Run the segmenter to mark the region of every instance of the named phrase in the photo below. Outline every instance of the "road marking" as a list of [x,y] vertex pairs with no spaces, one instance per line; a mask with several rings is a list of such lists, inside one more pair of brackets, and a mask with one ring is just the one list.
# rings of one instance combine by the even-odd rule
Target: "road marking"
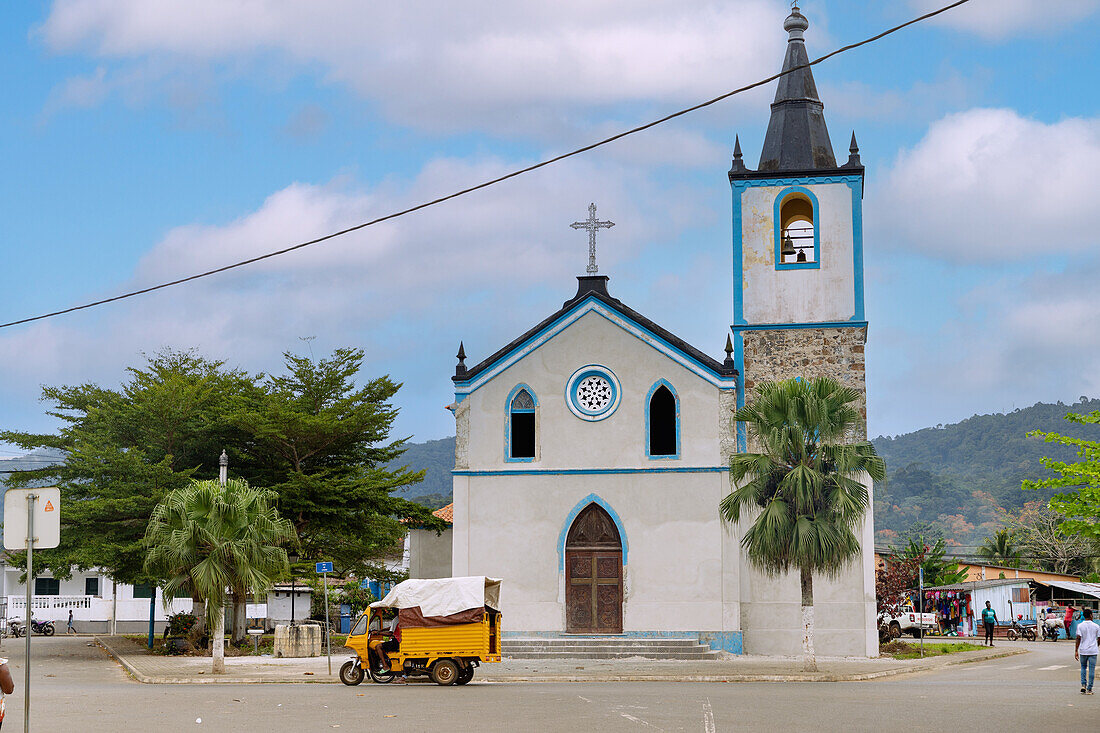
[[1039,671],[1051,671],[1065,668],[1069,665],[1053,665],[1045,667],[1039,668]]
[[654,727],[649,723],[641,719],[625,713],[620,713],[621,717],[623,717],[633,722],[641,724],[647,727]]
[[591,703],[591,700],[582,696],[579,696],[578,694],[579,699],[580,699],[588,703]]
[[716,727],[712,709],[709,698],[705,698],[703,705],[703,715],[704,733],[716,733]]
[[998,667],[1003,670],[1013,670],[1022,669],[1030,666],[1026,664],[1021,664],[1017,665]]

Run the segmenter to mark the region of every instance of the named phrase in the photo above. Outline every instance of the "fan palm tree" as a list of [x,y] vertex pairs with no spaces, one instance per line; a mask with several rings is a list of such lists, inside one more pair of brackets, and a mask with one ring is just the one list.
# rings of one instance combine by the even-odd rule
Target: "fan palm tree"
[[847,442],[847,436],[859,423],[860,415],[851,405],[859,393],[823,376],[806,381],[799,379],[762,384],[756,388],[751,403],[737,410],[733,419],[746,425],[751,445],[760,452],[738,453],[731,458],[731,478],[734,490],[721,501],[720,512],[730,522],[753,519],[740,542],[751,564],[773,578],[796,569],[800,572],[803,633],[802,644],[807,670],[815,670],[813,578],[816,574],[834,577],[862,551],[856,532],[868,508],[869,494],[861,479],[864,472],[877,481],[885,478],[885,464],[868,441]]
[[985,539],[977,554],[992,563],[1012,567],[1019,567],[1021,551],[1016,542],[1016,535],[1010,528],[1004,527]]
[[147,572],[168,580],[164,585],[164,598],[172,598],[178,588],[188,588],[205,602],[207,627],[212,629],[214,673],[224,673],[224,610],[228,588],[238,588],[258,592],[266,591],[272,583],[288,571],[287,552],[280,546],[297,540],[291,522],[281,518],[273,503],[276,493],[251,487],[243,480],[230,479],[223,485],[214,480],[193,482],[188,486],[171,491],[153,511],[144,539],[147,550],[145,565]]

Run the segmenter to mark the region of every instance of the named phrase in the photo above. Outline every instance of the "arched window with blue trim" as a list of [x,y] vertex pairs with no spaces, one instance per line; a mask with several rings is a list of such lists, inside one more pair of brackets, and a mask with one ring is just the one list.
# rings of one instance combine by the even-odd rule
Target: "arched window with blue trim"
[[506,461],[532,461],[536,458],[537,438],[537,421],[536,417],[537,403],[533,392],[525,385],[517,385],[509,395],[507,407],[508,412],[506,444]]
[[646,413],[647,425],[647,457],[652,458],[678,458],[680,451],[680,414],[678,398],[670,383],[662,379],[655,384],[647,397]]
[[793,187],[782,192],[776,201],[775,211],[776,229],[776,269],[792,269],[815,268],[820,267],[820,248],[819,215],[817,198],[810,190],[802,187]]

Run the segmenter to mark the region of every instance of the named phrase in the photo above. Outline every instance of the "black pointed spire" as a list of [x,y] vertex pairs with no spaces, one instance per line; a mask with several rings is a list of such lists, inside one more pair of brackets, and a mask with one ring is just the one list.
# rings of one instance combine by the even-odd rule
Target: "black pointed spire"
[[739,136],[735,136],[735,144],[730,174],[741,172],[748,170],[743,161],[743,156],[739,140]]
[[859,150],[854,131],[853,130],[850,147],[850,156],[848,162],[843,167],[847,168],[852,167],[862,167],[861,158],[860,160]]
[[732,343],[730,335],[727,333],[727,341],[724,349],[726,356],[723,365],[728,369],[732,369],[735,363],[732,354],[734,349]]
[[460,377],[465,375],[467,371],[464,361],[466,357],[464,350],[464,345],[462,341],[460,341],[460,346],[456,357],[458,360],[455,370],[455,376]]
[[801,171],[817,169],[836,169],[836,161],[824,119],[823,108],[809,64],[803,33],[810,25],[795,3],[783,27],[790,34],[782,71],[791,71],[779,79],[769,124],[759,166],[760,171]]

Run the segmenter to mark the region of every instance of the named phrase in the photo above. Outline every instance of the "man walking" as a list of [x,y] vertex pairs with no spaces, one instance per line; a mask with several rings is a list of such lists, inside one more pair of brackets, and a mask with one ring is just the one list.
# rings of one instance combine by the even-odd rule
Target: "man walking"
[[71,634],[75,634],[76,632],[74,624],[74,614],[71,608],[68,613],[68,619],[66,632]]
[[1081,666],[1081,694],[1093,694],[1093,685],[1098,651],[1098,636],[1100,636],[1100,625],[1096,624],[1092,619],[1093,614],[1091,609],[1086,608],[1082,611],[1083,619],[1077,626],[1075,648],[1075,659],[1079,661]]
[[991,608],[991,602],[986,600],[985,607],[981,612],[985,635],[985,643],[993,647],[993,633],[995,624],[997,620],[995,610]]

